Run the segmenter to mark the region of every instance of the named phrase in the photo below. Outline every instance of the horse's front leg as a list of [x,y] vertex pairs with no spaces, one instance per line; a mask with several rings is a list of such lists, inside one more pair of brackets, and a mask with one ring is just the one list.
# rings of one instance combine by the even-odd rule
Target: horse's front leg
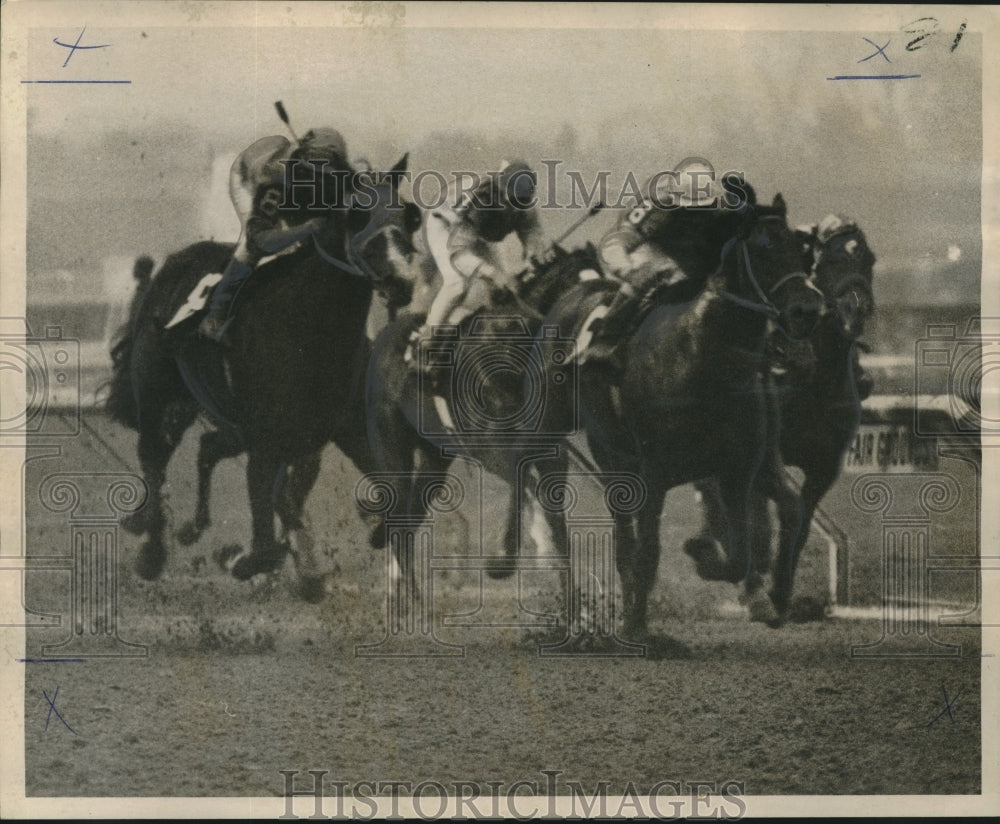
[[752,556],[750,551],[751,535],[751,502],[753,475],[745,472],[733,472],[719,478],[721,497],[727,514],[728,530],[726,545],[728,557],[718,579],[738,583],[746,579],[752,571]]
[[616,514],[614,519],[615,523],[614,545],[615,549],[615,564],[621,582],[624,619],[624,638],[630,640],[640,640],[646,635],[646,597],[639,594],[643,584],[637,580],[636,559],[637,552],[636,525],[634,515]]
[[287,479],[287,466],[275,455],[251,449],[247,469],[247,479],[251,510],[252,528],[251,552],[238,558],[232,569],[233,576],[240,580],[247,580],[257,574],[270,572],[280,567],[287,548],[276,541],[274,530],[275,503]]
[[795,573],[799,557],[808,538],[810,525],[817,505],[836,479],[839,462],[839,455],[833,464],[810,470],[806,476],[800,496],[792,490],[787,491],[787,503],[778,505],[781,521],[781,537],[779,552],[773,572],[773,585],[770,597],[783,621],[791,600]]
[[315,539],[305,511],[305,502],[317,479],[321,464],[322,450],[316,450],[296,459],[290,466],[287,480],[278,499],[277,510],[283,526],[282,543],[287,544],[292,555],[298,578],[300,595],[305,601],[316,602],[323,598],[323,582],[315,554]]
[[633,596],[625,601],[625,628],[626,638],[638,640],[648,636],[648,597],[655,583],[660,557],[660,516],[662,511],[665,493],[651,491],[636,520],[637,539],[631,564],[632,574],[631,588]]

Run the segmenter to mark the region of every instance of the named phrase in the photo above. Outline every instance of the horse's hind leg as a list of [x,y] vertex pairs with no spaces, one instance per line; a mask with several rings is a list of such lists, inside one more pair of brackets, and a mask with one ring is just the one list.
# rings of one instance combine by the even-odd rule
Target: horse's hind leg
[[244,446],[238,436],[230,431],[213,429],[202,434],[199,444],[198,465],[198,495],[194,519],[185,523],[177,533],[177,538],[181,545],[188,546],[196,542],[210,525],[210,496],[212,475],[216,466],[224,459],[237,456],[244,451]]
[[534,457],[528,452],[513,449],[508,466],[509,501],[503,543],[508,563],[489,574],[498,579],[509,577],[516,570],[512,562],[520,553],[522,533],[528,527],[540,554],[552,554],[565,555],[568,550],[568,536],[565,513],[560,507],[542,506],[541,499],[550,495],[544,482],[547,477],[565,475],[567,468],[567,459],[561,454],[554,457]]
[[300,595],[305,601],[315,602],[323,598],[323,584],[315,554],[315,538],[305,510],[305,503],[317,479],[321,464],[322,452],[318,450],[294,461],[289,469],[287,480],[279,496],[277,510],[282,523],[287,544],[294,560],[299,580]]
[[248,580],[256,574],[270,572],[281,566],[286,548],[276,541],[274,530],[274,517],[276,503],[286,482],[287,468],[276,456],[251,450],[247,468],[247,478],[252,520],[252,543],[251,552],[238,558],[232,569],[233,576],[240,580]]
[[707,478],[696,482],[694,485],[699,494],[703,515],[703,524],[701,534],[688,539],[684,545],[685,552],[695,559],[700,577],[708,579],[717,579],[722,573],[711,570],[720,570],[725,566],[726,551],[725,546],[729,536],[728,518],[717,479]]

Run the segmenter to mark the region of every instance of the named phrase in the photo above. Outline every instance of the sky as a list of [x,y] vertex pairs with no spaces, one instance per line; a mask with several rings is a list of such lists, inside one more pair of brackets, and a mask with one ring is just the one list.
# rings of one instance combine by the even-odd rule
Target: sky
[[[981,37],[967,32],[951,51],[960,18],[939,21],[941,32],[906,50],[918,34],[903,32],[914,15],[902,7],[887,29],[833,32],[703,31],[651,27],[646,29],[338,27],[104,25],[88,19],[80,43],[105,47],[72,52],[52,42],[75,43],[82,26],[68,24],[29,30],[25,79],[128,79],[131,84],[75,85],[26,84],[28,155],[28,272],[69,271],[77,279],[105,270],[107,257],[162,256],[198,239],[237,231],[224,186],[226,168],[239,150],[261,136],[284,132],[272,103],[282,99],[298,132],[326,124],[342,130],[352,155],[386,169],[408,150],[411,170],[489,172],[505,158],[560,161],[557,183],[566,193],[571,169],[589,181],[606,169],[614,186],[630,172],[643,179],[694,154],[708,158],[718,170],[741,170],[765,200],[782,191],[793,223],[815,222],[830,212],[847,213],[865,229],[884,275],[879,296],[926,302],[976,300],[981,256],[980,179],[982,172]],[[554,237],[581,213],[561,209],[542,212],[543,227]],[[602,213],[569,242],[598,239],[615,218]],[[890,81],[828,80],[843,74],[890,74],[920,76]]]

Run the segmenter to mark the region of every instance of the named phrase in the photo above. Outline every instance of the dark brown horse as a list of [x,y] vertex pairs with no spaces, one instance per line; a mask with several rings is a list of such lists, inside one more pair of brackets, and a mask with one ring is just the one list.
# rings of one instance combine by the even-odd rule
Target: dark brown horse
[[[138,573],[149,580],[158,577],[166,561],[166,519],[161,492],[169,459],[188,427],[204,408],[209,411],[226,434],[218,436],[233,453],[248,451],[247,477],[252,516],[252,550],[236,560],[231,572],[241,580],[279,567],[291,547],[306,597],[320,598],[322,589],[313,569],[312,536],[302,518],[305,500],[317,477],[322,449],[331,439],[364,473],[373,469],[364,426],[363,383],[369,348],[364,330],[374,289],[395,306],[408,303],[412,289],[413,233],[420,223],[415,205],[399,203],[396,187],[399,177],[391,173],[374,188],[374,203],[352,206],[344,213],[331,212],[325,228],[295,251],[263,264],[242,293],[227,350],[194,335],[198,313],[171,330],[164,326],[206,275],[221,271],[232,253],[233,245],[203,242],[170,256],[153,279],[115,351],[114,375],[107,408],[114,419],[139,431],[139,459],[149,490],[149,502],[127,526],[146,537],[137,562]],[[279,514],[286,534],[280,542],[275,536],[274,515]],[[392,172],[405,169],[405,157]]]
[[[825,311],[814,333],[806,341],[791,344],[775,329],[764,378],[768,391],[770,441],[767,457],[754,491],[750,516],[753,544],[754,581],[771,569],[771,525],[767,500],[776,502],[780,527],[778,556],[772,572],[771,609],[765,604],[755,603],[751,616],[777,627],[784,620],[790,603],[798,560],[806,541],[816,508],[840,474],[844,455],[854,438],[860,418],[860,404],[868,390],[864,380],[859,378],[858,339],[874,309],[872,284],[875,259],[861,230],[853,230],[820,247],[814,236],[807,238],[806,261],[814,269],[813,280],[826,298]],[[697,483],[704,506],[705,522],[702,535],[689,541],[685,547],[695,555],[708,551],[704,544],[725,541],[727,533],[726,515],[716,482],[707,480]],[[785,467],[797,467],[804,473],[801,489],[791,482]]]
[[[603,363],[585,363],[579,378],[579,409],[574,409],[571,393],[550,406],[549,428],[559,428],[559,417],[572,418],[577,411],[586,429],[590,449],[601,472],[634,473],[646,483],[646,502],[637,513],[616,516],[616,563],[623,587],[626,638],[647,639],[647,599],[655,579],[660,556],[659,520],[667,490],[711,475],[719,478],[722,498],[730,515],[729,556],[705,555],[697,560],[702,575],[737,582],[747,577],[749,537],[745,528],[751,488],[765,455],[768,421],[761,375],[769,319],[774,321],[795,339],[813,332],[823,301],[803,271],[800,242],[787,224],[784,201],[778,196],[771,207],[745,205],[741,211],[720,210],[710,225],[730,225],[734,234],[721,248],[721,260],[700,295],[685,303],[659,306],[649,313],[624,345],[624,372],[612,382]],[[577,329],[604,297],[603,291],[580,286],[561,299],[544,321],[566,332]],[[552,469],[543,460],[536,463],[543,478]]]

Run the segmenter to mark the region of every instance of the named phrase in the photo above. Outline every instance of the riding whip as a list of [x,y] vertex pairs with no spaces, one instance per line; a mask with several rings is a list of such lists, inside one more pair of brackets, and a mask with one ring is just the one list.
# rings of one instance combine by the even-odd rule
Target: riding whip
[[598,201],[595,205],[590,208],[584,215],[577,220],[553,242],[553,245],[559,245],[574,232],[585,222],[595,215],[606,206],[602,201]]
[[[590,208],[583,216],[578,219],[556,239],[549,245],[552,247],[557,247],[582,225],[606,206],[602,201],[598,201],[595,205]],[[515,279],[522,284],[530,282],[537,274],[533,265],[525,269],[517,275]]]
[[288,115],[281,101],[275,101],[274,105],[280,118],[288,129],[297,144],[301,144],[301,142],[291,125]]

